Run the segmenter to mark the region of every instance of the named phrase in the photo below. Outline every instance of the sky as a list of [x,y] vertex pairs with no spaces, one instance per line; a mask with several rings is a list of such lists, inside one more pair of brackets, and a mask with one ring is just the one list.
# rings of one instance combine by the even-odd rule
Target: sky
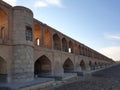
[[76,40],[97,51],[105,55],[114,60],[120,60],[120,4],[120,0],[2,0],[13,6],[24,6],[29,8],[33,11],[34,15],[34,18],[38,19],[39,21],[43,22],[68,36],[71,37]]

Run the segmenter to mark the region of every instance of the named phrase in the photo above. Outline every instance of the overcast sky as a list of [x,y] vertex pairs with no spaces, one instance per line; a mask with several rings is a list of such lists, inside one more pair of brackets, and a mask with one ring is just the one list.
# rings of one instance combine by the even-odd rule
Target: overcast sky
[[65,34],[82,43],[90,47],[95,50],[96,50],[105,55],[115,60],[120,60],[120,0],[2,0],[7,2],[11,5],[14,6],[19,5],[24,6],[29,8],[33,11],[34,15],[34,19],[35,18],[44,23],[45,23],[50,26]]

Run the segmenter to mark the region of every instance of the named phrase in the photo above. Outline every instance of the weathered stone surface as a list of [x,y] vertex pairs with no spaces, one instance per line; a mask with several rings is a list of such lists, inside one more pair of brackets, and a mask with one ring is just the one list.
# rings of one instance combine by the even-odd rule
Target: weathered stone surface
[[[79,72],[90,71],[91,69],[92,68],[97,70],[99,68],[97,67],[105,68],[110,65],[114,64],[114,62],[109,58],[99,53],[83,44],[82,44],[58,31],[43,23],[33,18],[33,14],[31,10],[25,7],[21,6],[17,6],[13,7],[6,3],[2,0],[0,0],[0,74],[4,74],[7,76],[4,76],[7,83],[10,82],[23,82],[30,81],[34,79],[34,76],[46,75],[50,74],[51,75],[56,76],[59,74],[64,75],[65,71],[74,72]],[[43,55],[47,59],[42,59]],[[89,64],[91,61],[91,65]]]

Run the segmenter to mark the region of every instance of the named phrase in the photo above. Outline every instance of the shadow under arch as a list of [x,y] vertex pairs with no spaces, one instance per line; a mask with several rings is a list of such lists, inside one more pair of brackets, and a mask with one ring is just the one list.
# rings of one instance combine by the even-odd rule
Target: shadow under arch
[[7,82],[7,63],[1,56],[0,59],[0,82]]
[[94,69],[93,67],[94,71],[97,67],[97,62],[95,60],[94,65]]
[[51,69],[52,65],[51,67],[51,61],[48,59],[49,58],[44,55],[42,56],[36,60],[36,62],[34,64],[34,75],[36,76],[37,74],[38,77],[43,76],[51,75]]
[[86,66],[84,61],[83,60],[80,62],[80,66],[82,71],[85,70],[86,70]]
[[74,71],[74,65],[71,59],[68,58],[68,60],[67,58],[63,65],[64,73],[65,73],[69,72]]
[[92,64],[91,60],[90,62],[89,60],[89,65],[91,71],[93,69],[92,66],[93,68]]

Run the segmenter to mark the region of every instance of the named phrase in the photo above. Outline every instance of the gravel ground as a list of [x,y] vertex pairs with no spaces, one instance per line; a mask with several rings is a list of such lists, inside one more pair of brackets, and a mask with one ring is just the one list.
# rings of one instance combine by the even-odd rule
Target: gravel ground
[[54,90],[120,90],[120,65],[116,66],[115,66],[108,69],[97,72],[92,75],[94,76],[87,78],[89,79],[84,80],[80,81],[82,80],[79,80],[75,82],[67,84],[54,88]]

